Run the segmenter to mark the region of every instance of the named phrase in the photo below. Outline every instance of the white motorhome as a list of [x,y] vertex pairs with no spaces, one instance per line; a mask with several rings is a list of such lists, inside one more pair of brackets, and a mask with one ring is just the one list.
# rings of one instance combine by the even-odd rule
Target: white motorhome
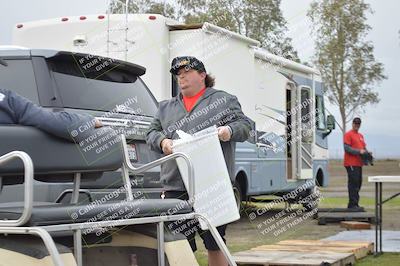
[[[238,202],[256,195],[276,194],[280,196],[305,184],[313,184],[307,186],[307,192],[297,196],[296,201],[314,191],[314,184],[327,186],[329,178],[327,169],[328,157],[328,149],[327,136],[334,127],[334,119],[330,116],[326,117],[324,111],[323,85],[318,71],[309,67],[286,59],[259,48],[259,42],[209,23],[185,25],[157,14],[109,14],[107,15],[89,15],[74,17],[66,17],[29,22],[16,25],[13,36],[13,44],[34,48],[44,48],[89,53],[124,60],[145,66],[147,71],[143,79],[157,99],[161,101],[177,95],[179,89],[173,76],[169,73],[170,63],[174,57],[185,55],[195,56],[204,62],[208,73],[216,77],[216,88],[224,90],[237,96],[245,114],[255,122],[255,135],[252,142],[238,143],[236,150],[236,174],[233,181]],[[90,59],[76,63],[83,69],[91,66]]]

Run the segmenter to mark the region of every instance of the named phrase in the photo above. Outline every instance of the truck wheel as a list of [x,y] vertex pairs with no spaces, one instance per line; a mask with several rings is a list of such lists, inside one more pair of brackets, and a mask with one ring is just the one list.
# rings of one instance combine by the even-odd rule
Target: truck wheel
[[241,212],[242,204],[242,193],[240,185],[236,180],[235,183],[233,187],[233,190],[235,199],[239,213]]

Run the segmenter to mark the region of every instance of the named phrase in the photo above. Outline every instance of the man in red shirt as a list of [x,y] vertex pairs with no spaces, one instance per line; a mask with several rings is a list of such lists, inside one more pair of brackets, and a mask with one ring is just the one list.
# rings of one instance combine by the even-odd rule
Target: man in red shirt
[[344,157],[344,165],[347,171],[348,175],[348,191],[349,197],[348,208],[360,211],[364,209],[359,206],[359,193],[362,183],[362,170],[363,162],[361,156],[362,155],[367,153],[366,146],[363,135],[359,133],[359,129],[361,124],[361,119],[357,117],[353,119],[352,130],[348,131],[344,136],[344,148],[345,152]]

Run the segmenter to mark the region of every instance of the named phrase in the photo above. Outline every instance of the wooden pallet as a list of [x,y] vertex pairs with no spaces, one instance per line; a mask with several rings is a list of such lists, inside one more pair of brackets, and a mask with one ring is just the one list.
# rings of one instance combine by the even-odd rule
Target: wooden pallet
[[361,241],[347,241],[325,240],[287,240],[283,241],[279,241],[278,245],[285,246],[308,247],[317,247],[321,250],[324,250],[349,253],[353,253],[356,257],[356,259],[360,259],[366,256],[374,251],[374,246],[373,242]]
[[340,223],[340,227],[345,228],[348,230],[358,230],[371,229],[371,225],[370,223],[355,221],[341,221]]
[[244,251],[233,254],[238,265],[317,265],[323,265],[324,262],[328,265],[342,266],[354,264],[356,259],[362,258],[373,251],[373,244],[369,242],[351,241],[335,241],[313,240],[285,240],[273,245],[265,245],[257,247],[247,251]]
[[365,212],[365,210],[356,210],[349,208],[351,209],[347,208],[318,208],[318,213],[327,212]]
[[331,222],[331,223],[335,223],[343,221],[364,221],[370,223],[374,223],[375,219],[375,215],[371,213],[365,212],[329,212],[325,213],[318,213],[318,224],[320,225],[324,225]]
[[355,258],[354,254],[350,253],[342,253],[326,252],[314,253],[316,252],[309,253],[290,251],[261,251],[252,250],[248,251],[239,252],[234,254],[234,259],[238,265],[259,265],[266,266],[279,265],[314,266],[319,266],[324,264],[334,266],[340,266],[351,265],[355,263]]

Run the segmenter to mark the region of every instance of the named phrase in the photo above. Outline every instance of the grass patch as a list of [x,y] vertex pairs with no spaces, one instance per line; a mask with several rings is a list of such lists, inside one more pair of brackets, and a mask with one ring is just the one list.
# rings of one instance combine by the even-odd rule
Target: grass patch
[[[328,197],[329,198],[323,197],[320,202],[319,207],[330,207],[330,208],[334,207],[339,208],[343,207],[343,208],[347,207],[348,199],[347,197],[342,197],[338,198]],[[375,204],[375,200],[376,199],[372,198],[361,197],[360,200],[360,206],[369,207],[374,208]],[[400,198],[398,197],[387,202],[383,205],[384,209],[386,207],[399,207],[400,205]]]
[[[377,257],[370,255],[360,260],[356,261],[356,266],[396,266],[400,265],[400,253],[385,253]],[[200,266],[207,266],[208,264],[207,259],[207,255],[203,252],[196,252],[195,256]],[[238,250],[234,251],[233,249],[229,248],[232,254]],[[247,250],[243,248],[239,250]]]
[[208,264],[207,255],[201,252],[201,253],[197,251],[195,254],[196,259],[200,266],[207,266]]
[[375,257],[372,255],[366,257],[362,259],[355,264],[358,266],[380,266],[378,265],[387,266],[396,266],[400,265],[400,253],[385,253],[377,257]]
[[[396,266],[400,265],[400,253],[385,253],[377,257],[370,255],[360,260],[356,261],[356,266]],[[208,265],[207,256],[204,252],[196,252],[195,256],[200,266],[206,266]],[[232,254],[238,250],[234,251],[233,248],[229,248]],[[243,250],[247,249],[243,248],[239,250]]]
[[[261,243],[253,244],[255,243],[249,241],[245,244],[236,244],[232,243],[232,246],[228,244],[228,248],[231,254],[241,251],[248,250],[252,248],[267,243]],[[207,252],[202,243],[199,244],[201,245],[198,245],[198,249],[195,253],[195,255],[196,259],[200,266],[208,266]],[[201,240],[197,242],[197,243],[201,242],[202,241]]]

